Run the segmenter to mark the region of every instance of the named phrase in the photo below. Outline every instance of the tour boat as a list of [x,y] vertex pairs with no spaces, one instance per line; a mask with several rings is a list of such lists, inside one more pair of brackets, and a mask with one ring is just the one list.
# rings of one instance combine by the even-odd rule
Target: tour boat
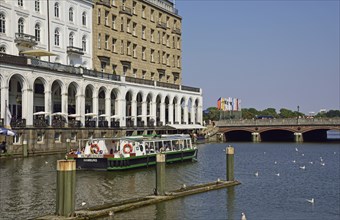
[[141,167],[148,167],[156,164],[156,154],[161,153],[166,154],[166,162],[169,163],[184,161],[197,160],[197,148],[192,146],[192,141],[190,135],[171,135],[149,136],[131,136],[120,138],[94,138],[83,140],[79,140],[79,145],[78,150],[74,150],[67,154],[67,158],[76,160],[76,168],[82,170],[123,170]]

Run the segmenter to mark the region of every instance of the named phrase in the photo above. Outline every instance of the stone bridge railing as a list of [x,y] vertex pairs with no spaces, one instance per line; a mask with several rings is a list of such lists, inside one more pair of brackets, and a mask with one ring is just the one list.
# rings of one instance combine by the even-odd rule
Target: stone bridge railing
[[340,118],[311,118],[305,119],[307,118],[302,118],[296,119],[291,118],[287,119],[238,119],[226,120],[216,121],[215,124],[218,127],[227,127],[248,126],[283,126],[302,125],[306,125],[304,126],[313,125],[335,125],[339,126],[340,124]]

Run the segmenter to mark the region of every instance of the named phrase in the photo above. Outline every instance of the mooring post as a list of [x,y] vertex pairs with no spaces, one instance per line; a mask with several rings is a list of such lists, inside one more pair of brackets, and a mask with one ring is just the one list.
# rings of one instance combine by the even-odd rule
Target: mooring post
[[165,162],[166,164],[165,154],[160,153],[156,155],[156,189],[155,194],[157,195],[161,195],[161,196],[165,195]]
[[234,149],[233,147],[229,145],[226,149],[226,180],[229,181],[234,181]]
[[22,151],[23,157],[27,157],[28,155],[28,141],[27,140],[23,140],[23,146]]
[[74,160],[58,160],[57,163],[57,187],[56,210],[56,214],[59,216],[69,217],[74,215],[75,209],[75,197],[76,175],[76,161]]

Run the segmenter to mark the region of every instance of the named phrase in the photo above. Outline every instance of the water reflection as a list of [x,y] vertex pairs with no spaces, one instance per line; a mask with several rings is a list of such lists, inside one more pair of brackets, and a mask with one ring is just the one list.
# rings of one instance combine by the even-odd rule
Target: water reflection
[[227,191],[227,216],[228,218],[226,219],[235,219],[234,216],[235,211],[234,209],[235,193],[235,186],[231,186],[233,187],[229,187],[226,191]]

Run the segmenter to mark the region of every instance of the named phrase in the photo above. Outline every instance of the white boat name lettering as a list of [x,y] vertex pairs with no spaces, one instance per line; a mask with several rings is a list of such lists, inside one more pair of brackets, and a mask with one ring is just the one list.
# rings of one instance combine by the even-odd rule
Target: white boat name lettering
[[82,161],[87,162],[97,162],[97,159],[85,159]]

